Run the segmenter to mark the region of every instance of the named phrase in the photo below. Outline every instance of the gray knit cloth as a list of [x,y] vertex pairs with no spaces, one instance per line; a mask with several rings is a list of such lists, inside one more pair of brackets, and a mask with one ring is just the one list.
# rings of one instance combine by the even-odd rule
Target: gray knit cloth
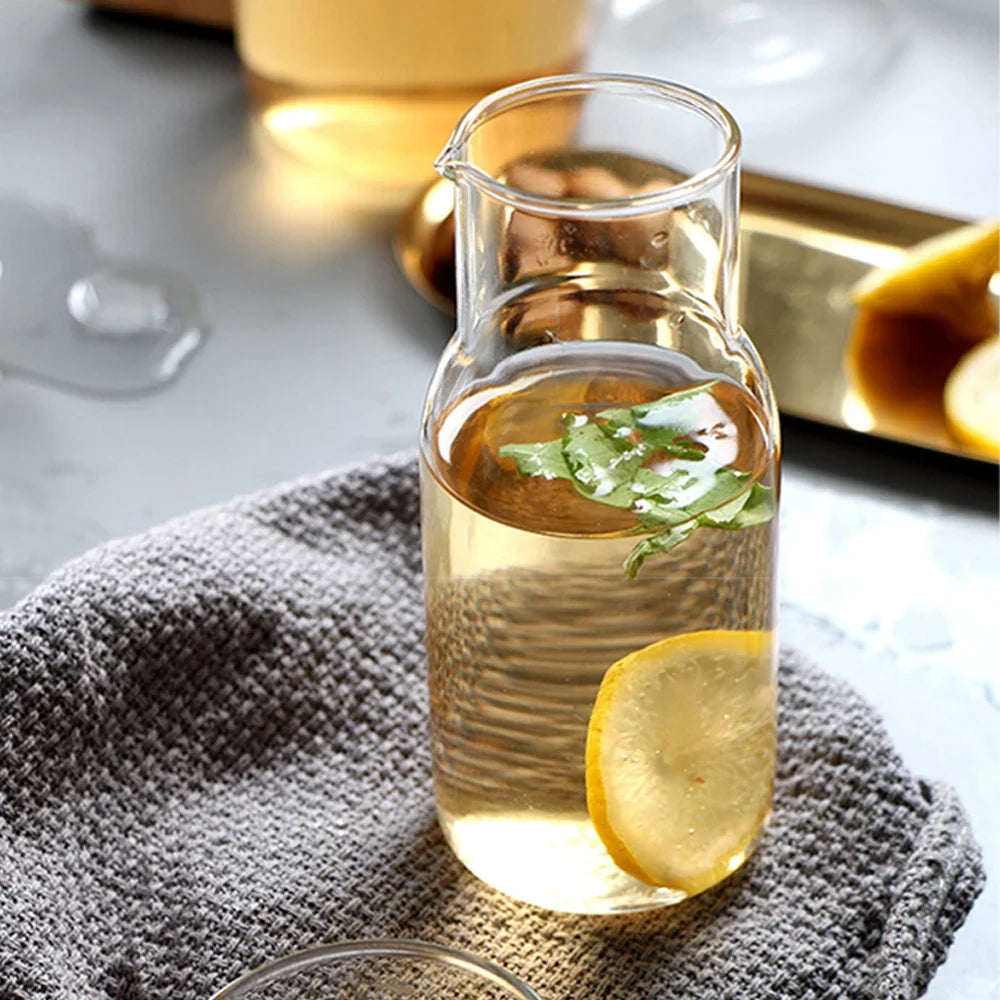
[[787,650],[782,657],[779,773],[774,817],[758,854],[732,879],[686,904],[641,915],[592,918],[552,914],[508,900],[468,874],[446,848],[434,817],[427,745],[415,462],[407,456],[306,480],[185,517],[138,537],[108,544],[69,564],[0,621],[0,1000],[203,1000],[243,970],[309,944],[363,936],[402,936],[438,940],[492,958],[521,976],[547,1000],[659,998],[757,1000],[914,997],[921,994],[984,883],[981,858],[953,791],[912,777],[894,751],[877,716],[853,691]]

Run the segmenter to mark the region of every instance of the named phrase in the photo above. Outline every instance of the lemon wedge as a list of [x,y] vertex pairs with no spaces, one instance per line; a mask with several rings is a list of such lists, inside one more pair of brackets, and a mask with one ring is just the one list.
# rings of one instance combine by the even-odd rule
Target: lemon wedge
[[944,391],[944,407],[949,427],[960,441],[995,458],[1000,460],[1000,340],[992,339],[975,346],[961,358],[948,377]]
[[628,874],[650,885],[667,886],[690,896],[709,888],[738,867],[750,851],[770,810],[776,750],[774,633],[758,631],[705,631],[675,636],[633,652],[613,665],[603,678],[589,722],[586,753],[587,802],[592,823],[615,863]]
[[986,294],[990,279],[1000,266],[1000,221],[959,227],[916,244],[895,265],[871,271],[853,287],[852,296],[859,305],[885,312],[937,316],[973,340],[982,340],[994,329],[995,319]]

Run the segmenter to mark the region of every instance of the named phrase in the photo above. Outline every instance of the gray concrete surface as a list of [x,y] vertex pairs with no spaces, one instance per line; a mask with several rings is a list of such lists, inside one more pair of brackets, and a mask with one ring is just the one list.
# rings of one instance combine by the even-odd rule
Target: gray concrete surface
[[[411,292],[394,265],[385,224],[345,219],[316,191],[295,183],[253,144],[236,59],[226,36],[177,31],[119,18],[91,16],[57,0],[0,0],[0,193],[64,212],[89,228],[104,253],[170,265],[197,284],[211,328],[210,338],[178,380],[155,394],[122,400],[81,397],[10,377],[0,379],[0,608],[14,603],[61,562],[110,537],[128,534],[185,511],[289,478],[413,446],[424,386],[449,331],[449,322]],[[985,850],[992,879],[927,996],[992,1000],[998,992],[1000,837],[997,620],[1000,597],[995,473],[792,423],[786,429],[781,568],[784,640],[808,649],[821,664],[853,681],[880,708],[903,755],[915,771],[957,785]],[[763,130],[747,135],[748,166],[969,218],[998,213],[997,11],[993,2],[910,0],[910,39],[883,73],[790,130]]]

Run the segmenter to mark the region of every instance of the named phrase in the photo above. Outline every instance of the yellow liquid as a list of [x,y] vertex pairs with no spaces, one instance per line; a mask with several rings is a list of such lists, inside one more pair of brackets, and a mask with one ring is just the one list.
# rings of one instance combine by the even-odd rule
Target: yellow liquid
[[[422,469],[422,506],[427,610],[427,642],[436,799],[442,828],[459,858],[478,876],[512,896],[553,909],[575,912],[615,912],[676,903],[684,893],[639,883],[616,867],[588,819],[585,794],[585,741],[590,712],[603,674],[621,656],[671,635],[703,629],[773,629],[776,522],[739,531],[699,530],[669,554],[650,557],[633,580],[626,579],[621,565],[636,541],[633,515],[580,497],[566,481],[522,477],[496,451],[504,443],[548,440],[562,435],[562,416],[657,399],[672,390],[702,381],[683,358],[668,349],[654,349],[658,362],[639,375],[635,362],[616,369],[613,358],[628,358],[628,345],[616,344],[609,353],[565,345],[561,364],[477,390],[450,406],[425,442]],[[772,485],[777,464],[756,403],[740,386],[723,381],[701,399],[704,430],[697,437],[721,464],[752,473],[751,480]],[[733,854],[733,869],[752,848],[752,841]]]
[[476,0],[423,0],[419,3],[377,0],[238,0],[236,9],[240,53],[262,124],[276,141],[291,153],[368,185],[407,189],[432,175],[434,162],[461,116],[475,102],[493,90],[521,79],[578,69],[585,41],[589,0],[508,0],[501,4]]

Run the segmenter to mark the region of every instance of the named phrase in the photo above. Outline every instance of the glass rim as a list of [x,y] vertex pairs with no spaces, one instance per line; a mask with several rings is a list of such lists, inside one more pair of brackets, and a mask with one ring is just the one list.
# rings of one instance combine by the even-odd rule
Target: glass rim
[[431,942],[399,938],[378,939],[353,939],[309,947],[270,961],[242,975],[211,996],[210,1000],[237,1000],[245,995],[245,991],[279,981],[288,975],[327,964],[331,960],[355,957],[393,957],[423,959],[478,975],[482,980],[513,990],[524,1000],[541,1000],[538,994],[514,975],[491,961],[461,950]]
[[[693,200],[712,188],[728,173],[734,172],[739,162],[742,144],[741,132],[732,114],[716,100],[691,87],[650,76],[620,73],[574,73],[530,79],[495,91],[483,98],[463,115],[434,165],[439,173],[453,181],[464,174],[480,190],[513,207],[549,217],[594,218],[633,215],[670,208]],[[683,180],[654,191],[620,197],[577,199],[539,195],[504,184],[481,168],[458,155],[476,129],[500,114],[531,103],[540,98],[600,91],[630,95],[642,95],[666,101],[695,113],[718,128],[725,147],[712,163]]]

